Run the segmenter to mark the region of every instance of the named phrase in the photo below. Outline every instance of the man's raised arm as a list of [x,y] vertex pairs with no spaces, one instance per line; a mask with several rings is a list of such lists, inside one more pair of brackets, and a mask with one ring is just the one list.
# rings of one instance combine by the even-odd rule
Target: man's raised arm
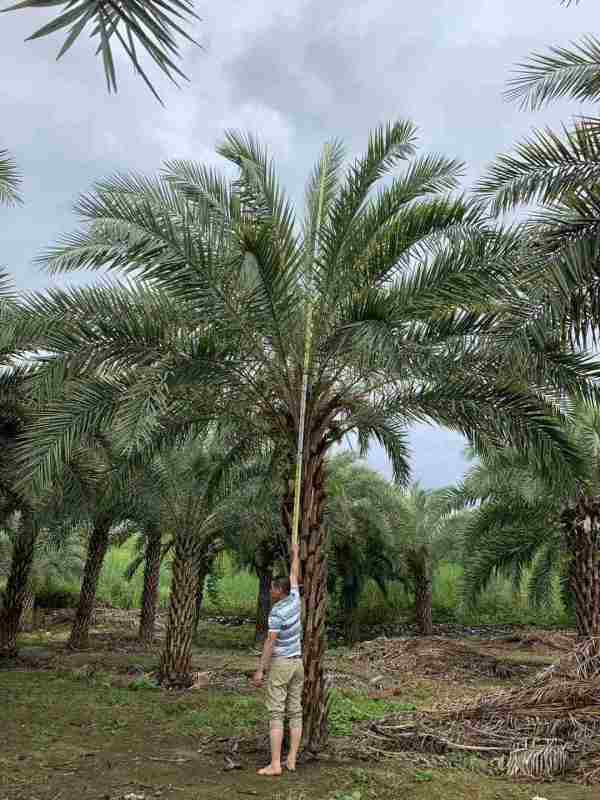
[[300,557],[299,544],[292,544],[292,558],[290,574],[290,584],[291,588],[296,589],[298,588],[300,573]]

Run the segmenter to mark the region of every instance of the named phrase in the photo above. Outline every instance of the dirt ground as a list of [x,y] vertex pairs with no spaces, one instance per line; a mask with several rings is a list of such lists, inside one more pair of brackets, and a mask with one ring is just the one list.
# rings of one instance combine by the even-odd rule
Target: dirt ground
[[0,668],[0,800],[114,800],[260,798],[276,800],[366,800],[395,797],[494,800],[585,800],[600,797],[600,790],[566,783],[524,784],[497,777],[475,760],[445,766],[413,753],[376,761],[354,748],[356,733],[371,720],[397,709],[424,708],[462,703],[495,686],[512,686],[571,647],[572,636],[534,631],[486,639],[381,639],[331,651],[326,666],[337,696],[333,707],[331,744],[319,759],[303,762],[296,773],[269,780],[257,777],[256,770],[267,758],[266,720],[261,697],[248,682],[256,661],[251,642],[251,628],[204,625],[193,658],[199,677],[195,688],[186,692],[167,692],[153,687],[152,676],[158,649],[142,650],[134,640],[135,612],[105,612],[99,612],[88,651],[70,654],[63,645],[68,631],[68,614],[48,614],[37,631],[24,636],[21,658]]

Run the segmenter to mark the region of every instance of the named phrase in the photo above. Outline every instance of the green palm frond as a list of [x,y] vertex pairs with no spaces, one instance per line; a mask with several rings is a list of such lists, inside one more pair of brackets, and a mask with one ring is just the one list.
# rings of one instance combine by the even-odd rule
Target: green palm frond
[[551,47],[547,53],[533,53],[526,62],[519,65],[515,76],[510,82],[506,95],[509,100],[520,100],[523,107],[535,110],[556,99],[567,96],[579,101],[597,100],[600,95],[600,40],[590,35],[573,44],[571,48]]
[[[12,281],[8,274],[0,268],[0,301],[5,302],[14,298],[14,293]],[[0,304],[0,314],[3,307]]]
[[594,120],[580,120],[571,130],[563,129],[562,136],[548,129],[536,131],[533,135],[516,146],[514,154],[500,155],[488,170],[487,175],[476,185],[476,192],[492,201],[493,213],[505,212],[519,205],[535,202],[546,204],[562,200],[570,194],[578,191],[580,187],[593,186],[600,178],[600,125]]
[[534,561],[527,589],[528,597],[533,606],[540,607],[550,607],[553,601],[555,580],[561,567],[561,547],[560,536],[551,537],[541,549]]
[[0,203],[12,205],[22,202],[18,191],[22,180],[20,174],[15,163],[6,150],[0,150]]
[[[557,475],[582,469],[558,408],[566,385],[573,396],[589,396],[599,369],[590,361],[566,354],[551,313],[543,311],[544,289],[524,267],[521,254],[530,244],[522,227],[494,230],[481,204],[452,194],[462,166],[440,155],[414,159],[415,128],[406,121],[376,128],[364,154],[343,171],[341,144],[329,144],[309,180],[306,211],[298,220],[266,148],[251,136],[230,132],[219,152],[237,167],[236,177],[229,181],[214,170],[185,162],[171,162],[157,179],[123,175],[102,182],[78,204],[85,226],[44,258],[52,270],[110,269],[130,275],[131,284],[38,295],[22,303],[29,318],[61,321],[49,336],[51,354],[40,360],[40,373],[50,385],[55,370],[57,394],[42,412],[43,424],[27,439],[30,473],[45,482],[59,463],[97,424],[109,425],[119,449],[135,458],[156,453],[160,438],[174,443],[199,426],[216,430],[230,425],[273,446],[286,460],[297,444],[301,379],[308,374],[306,446],[322,458],[348,434],[357,435],[362,453],[372,439],[379,439],[392,458],[398,479],[408,478],[407,427],[416,422],[436,422],[459,431],[485,451],[513,444]],[[303,372],[304,335],[309,307],[314,309],[313,347],[308,372]],[[60,388],[61,364],[68,381]]]
[[97,44],[96,54],[101,54],[107,83],[108,91],[117,91],[117,81],[113,47],[115,43],[120,46],[155,97],[161,101],[143,66],[139,56],[142,51],[173,83],[179,78],[187,79],[174,59],[179,57],[179,39],[185,42],[197,43],[182,26],[197,18],[192,0],[123,0],[117,4],[110,0],[24,0],[3,10],[41,9],[59,6],[65,7],[55,18],[32,34],[29,39],[34,40],[68,28],[67,36],[56,58],[61,58],[87,29]]

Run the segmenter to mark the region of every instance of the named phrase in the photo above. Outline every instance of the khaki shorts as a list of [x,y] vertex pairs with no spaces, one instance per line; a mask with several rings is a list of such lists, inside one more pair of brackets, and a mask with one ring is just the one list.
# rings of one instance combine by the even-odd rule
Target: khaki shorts
[[286,715],[291,728],[301,727],[302,721],[302,696],[304,679],[303,658],[286,658],[280,657],[273,660],[271,666],[267,682],[267,708],[270,715],[271,723],[283,725]]

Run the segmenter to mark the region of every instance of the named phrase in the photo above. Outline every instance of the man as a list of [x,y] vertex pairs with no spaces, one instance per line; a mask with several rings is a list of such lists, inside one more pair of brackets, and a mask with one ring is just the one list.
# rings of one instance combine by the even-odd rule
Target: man
[[291,569],[289,579],[281,579],[273,581],[271,593],[272,609],[269,618],[268,633],[258,669],[254,676],[254,684],[258,689],[262,686],[265,673],[269,673],[267,683],[267,706],[270,716],[271,763],[259,771],[259,775],[272,776],[282,775],[281,754],[284,730],[284,721],[287,713],[290,729],[290,748],[286,764],[289,771],[295,771],[297,756],[302,736],[302,696],[304,677],[301,644],[301,605],[298,584],[300,562],[298,545],[293,545]]

